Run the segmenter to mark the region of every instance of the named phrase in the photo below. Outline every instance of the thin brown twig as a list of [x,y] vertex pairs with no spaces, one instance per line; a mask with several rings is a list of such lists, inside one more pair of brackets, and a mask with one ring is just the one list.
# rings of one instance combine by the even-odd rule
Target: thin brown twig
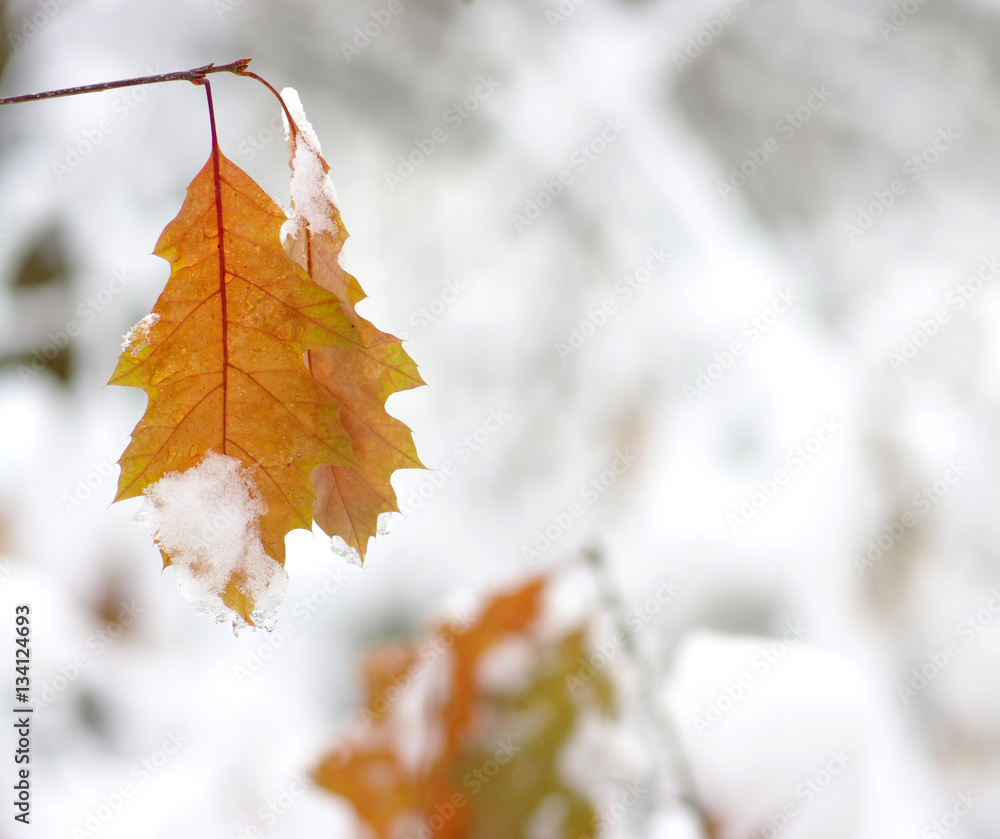
[[225,65],[217,65],[213,63],[189,70],[74,87],[57,90],[11,97],[0,98],[0,105],[12,104],[102,91],[125,87],[172,81],[186,81],[197,82],[204,79],[206,75],[213,73],[228,72],[243,74],[250,62],[251,58],[243,58]]

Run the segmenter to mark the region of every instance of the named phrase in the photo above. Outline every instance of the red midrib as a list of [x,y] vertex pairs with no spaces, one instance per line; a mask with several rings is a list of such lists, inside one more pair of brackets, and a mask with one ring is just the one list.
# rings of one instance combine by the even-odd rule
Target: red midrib
[[205,79],[209,110],[212,138],[212,153],[217,224],[219,261],[219,285],[221,305],[221,335],[223,355],[222,362],[222,390],[223,394],[222,417],[222,453],[227,454],[226,448],[228,439],[227,426],[228,376],[228,329],[226,283],[226,272],[222,199],[221,154],[218,143],[210,83]]

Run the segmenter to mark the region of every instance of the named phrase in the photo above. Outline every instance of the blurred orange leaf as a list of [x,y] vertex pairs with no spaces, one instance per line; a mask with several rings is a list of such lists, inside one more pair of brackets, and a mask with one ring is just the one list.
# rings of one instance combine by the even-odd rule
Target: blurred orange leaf
[[[529,835],[529,826],[544,808],[558,813],[557,836],[572,839],[592,832],[594,808],[560,773],[560,758],[585,708],[612,714],[614,699],[610,680],[600,671],[581,681],[581,662],[589,653],[583,626],[555,638],[545,638],[539,627],[547,578],[537,578],[492,599],[474,622],[435,627],[424,642],[375,650],[366,661],[367,699],[360,724],[348,732],[340,746],[314,770],[318,784],[350,801],[364,825],[380,839],[414,836],[438,839],[506,839]],[[482,677],[486,658],[512,642],[526,671],[508,685],[487,684]]]

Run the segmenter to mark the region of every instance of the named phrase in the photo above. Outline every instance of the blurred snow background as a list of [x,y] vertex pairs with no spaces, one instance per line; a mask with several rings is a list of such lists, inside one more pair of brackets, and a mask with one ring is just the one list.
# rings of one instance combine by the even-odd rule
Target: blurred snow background
[[[33,825],[14,829],[5,803],[0,835],[68,836],[127,782],[135,792],[98,831],[103,837],[282,837],[345,834],[351,819],[332,797],[296,786],[354,710],[361,650],[528,573],[527,547],[537,569],[599,542],[627,608],[639,608],[670,578],[680,591],[636,632],[663,707],[672,709],[699,800],[726,836],[995,836],[1000,828],[1000,516],[1000,356],[997,263],[1000,222],[1000,4],[992,0],[730,0],[504,0],[322,3],[311,0],[186,0],[144,4],[105,0],[6,1],[2,93],[8,95],[254,57],[252,68],[277,87],[296,87],[325,149],[350,233],[347,262],[370,296],[361,310],[379,327],[404,336],[430,387],[394,397],[389,408],[412,427],[423,462],[453,474],[400,473],[394,482],[408,514],[372,546],[364,571],[346,565],[319,539],[300,531],[289,538],[289,594],[275,633],[233,632],[191,614],[129,502],[111,507],[119,452],[145,404],[140,391],[105,387],[125,331],[150,310],[169,272],[150,252],[210,150],[203,93],[185,82],[3,108],[0,113],[0,585],[4,661],[13,661],[13,604],[32,604],[34,698],[52,697],[34,720]],[[274,98],[251,80],[213,77],[223,151],[273,195],[287,197],[287,157]],[[697,836],[665,802],[654,815],[615,822],[616,835]],[[785,657],[772,652],[791,624],[806,627]],[[827,785],[816,780],[839,752],[851,759]],[[10,725],[3,725],[2,778],[12,777]],[[815,802],[796,790],[815,781]]]

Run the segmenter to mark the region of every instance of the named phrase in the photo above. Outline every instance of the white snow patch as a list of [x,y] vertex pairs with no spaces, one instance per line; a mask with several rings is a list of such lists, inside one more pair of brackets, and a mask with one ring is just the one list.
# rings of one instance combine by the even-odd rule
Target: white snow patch
[[[560,775],[568,785],[596,804],[596,810],[606,813],[621,806],[622,793],[635,789],[627,804],[628,809],[640,803],[643,811],[658,797],[658,793],[652,793],[648,786],[648,775],[652,766],[649,741],[642,736],[625,719],[612,719],[592,709],[585,709],[580,714],[571,736],[560,752],[558,762]],[[634,787],[644,777],[647,783]]]
[[129,329],[127,333],[123,336],[122,351],[128,351],[130,355],[135,356],[148,344],[150,328],[161,318],[158,314],[152,313],[143,318]]
[[526,839],[558,839],[565,834],[563,824],[568,811],[568,806],[564,798],[554,795],[549,795],[544,798],[535,811],[525,828]]
[[385,512],[378,515],[376,530],[378,536],[386,536],[396,524],[397,520],[401,521],[403,517],[401,513],[395,512]]
[[536,667],[536,644],[534,640],[521,637],[513,637],[496,643],[482,655],[477,665],[477,681],[482,690],[489,692],[515,693],[528,688]]
[[[336,227],[329,213],[329,207],[338,203],[332,182],[324,168],[319,140],[313,128],[307,119],[297,91],[289,86],[280,92],[298,129],[298,133],[293,141],[287,116],[283,113],[286,140],[292,157],[292,173],[290,190],[292,205],[289,218],[293,231],[303,219],[313,235],[322,232],[336,233]],[[283,226],[282,237],[287,232]]]
[[[333,553],[350,564],[359,567],[363,567],[363,563],[358,551],[346,543],[342,537],[335,535],[330,538],[330,548]],[[388,534],[395,521],[395,517],[401,514],[389,512],[380,514],[377,520],[376,531],[377,535],[384,536]]]
[[195,613],[213,615],[220,621],[232,619],[235,627],[244,623],[237,613],[223,603],[220,596],[233,573],[242,573],[244,590],[254,599],[255,609],[251,617],[256,626],[271,628],[289,582],[285,569],[265,552],[261,539],[259,518],[267,509],[249,471],[237,459],[209,451],[198,465],[183,472],[170,472],[143,491],[146,499],[135,520],[150,526],[157,545],[168,553],[177,572],[178,589],[193,605]]
[[349,564],[359,567],[363,567],[363,565],[359,552],[349,545],[346,542],[342,537],[335,535],[330,538],[330,547],[332,552],[339,557],[343,559]]
[[[450,682],[452,660],[449,653],[442,655],[420,655],[386,687],[374,694],[372,707],[380,717],[377,729],[365,714],[347,731],[347,740],[374,742],[373,737],[394,751],[401,765],[415,774],[423,770],[427,754],[436,754],[442,746],[442,727],[432,721]],[[421,643],[432,643],[432,639],[426,636]]]
[[847,659],[801,642],[787,644],[788,633],[781,639],[729,635],[698,630],[681,642],[674,668],[669,703],[701,800],[719,822],[723,837],[744,837],[758,829],[764,836],[771,816],[788,808],[796,814],[781,831],[782,839],[823,839],[856,835],[869,785],[867,762],[870,724],[865,712],[868,702],[862,676]]
[[[435,659],[422,658],[396,683],[399,693],[392,705],[392,719],[398,733],[394,745],[401,764],[414,773],[421,771],[428,754],[437,754],[442,746],[443,730],[438,724],[428,724],[429,711],[433,714],[436,710],[439,699],[445,691],[450,675],[451,655],[443,655]],[[390,700],[388,688],[385,697]]]
[[647,823],[647,839],[701,839],[704,835],[700,824],[692,811],[674,806],[664,806],[652,812]]

